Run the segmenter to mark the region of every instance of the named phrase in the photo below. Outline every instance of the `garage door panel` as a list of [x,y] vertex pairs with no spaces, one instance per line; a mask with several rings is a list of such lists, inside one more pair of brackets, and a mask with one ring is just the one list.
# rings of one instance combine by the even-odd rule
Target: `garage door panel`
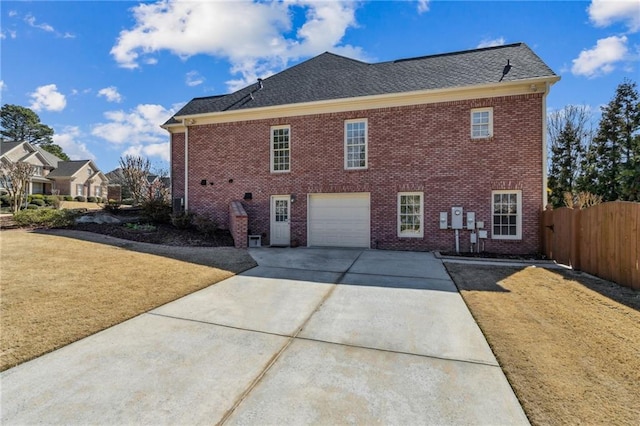
[[370,247],[370,197],[368,193],[341,193],[337,194],[310,194],[308,226],[309,230],[309,246]]

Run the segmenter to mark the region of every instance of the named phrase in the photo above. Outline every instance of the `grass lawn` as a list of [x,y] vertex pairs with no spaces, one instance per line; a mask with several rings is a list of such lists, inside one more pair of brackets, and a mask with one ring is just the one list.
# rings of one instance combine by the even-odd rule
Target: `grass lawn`
[[523,268],[469,265],[446,263],[446,267],[454,280],[470,310],[480,326],[532,424],[536,425],[575,424],[640,424],[640,293],[587,275],[569,271],[554,271],[533,267]]
[[[126,248],[58,236],[20,231],[1,231],[0,236],[0,355],[0,372],[41,355],[215,283],[256,265],[245,251],[228,248],[201,248],[161,247],[159,252],[162,256],[148,253],[150,245],[146,245],[146,253],[134,251],[136,243],[127,242]],[[201,263],[208,257],[215,267],[189,262],[186,256],[193,252],[194,262]],[[182,260],[170,259],[172,249],[181,256]]]

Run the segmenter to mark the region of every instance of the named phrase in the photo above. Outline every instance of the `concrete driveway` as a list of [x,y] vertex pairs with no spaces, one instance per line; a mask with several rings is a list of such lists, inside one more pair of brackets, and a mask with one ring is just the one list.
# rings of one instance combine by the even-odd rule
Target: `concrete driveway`
[[440,261],[428,253],[340,249],[266,248],[249,251],[260,265],[246,272],[2,373],[2,424],[246,424],[267,425],[304,424],[528,424],[527,419],[481,333]]

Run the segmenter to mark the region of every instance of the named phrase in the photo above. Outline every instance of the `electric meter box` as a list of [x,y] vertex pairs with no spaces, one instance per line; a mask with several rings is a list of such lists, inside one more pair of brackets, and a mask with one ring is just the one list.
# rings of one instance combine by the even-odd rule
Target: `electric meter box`
[[463,208],[461,207],[452,207],[452,211],[451,228],[454,229],[463,229]]
[[448,227],[448,213],[446,212],[440,212],[439,225],[439,229],[447,229]]
[[467,221],[466,228],[469,230],[474,230],[475,228],[475,212],[467,212]]

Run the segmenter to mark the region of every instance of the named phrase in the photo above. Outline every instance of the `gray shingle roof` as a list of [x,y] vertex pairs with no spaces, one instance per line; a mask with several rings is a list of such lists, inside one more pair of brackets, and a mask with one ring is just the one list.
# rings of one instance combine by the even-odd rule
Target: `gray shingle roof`
[[50,178],[55,177],[71,177],[77,172],[85,165],[91,161],[89,160],[77,160],[75,161],[60,161],[57,168],[46,176]]
[[55,155],[45,150],[40,146],[34,146],[34,147],[45,159],[49,164],[55,168],[59,167],[58,166],[58,163],[62,162],[63,160]]
[[20,145],[23,143],[21,142],[0,142],[0,155],[3,155],[8,152]]
[[[370,64],[329,53],[325,53],[283,71],[264,80],[262,88],[254,84],[228,95],[194,98],[173,117],[189,115],[319,101],[425,90],[441,89],[557,76],[524,42],[508,45]],[[502,76],[508,61],[511,66],[508,73]],[[174,117],[164,124],[177,123]]]

